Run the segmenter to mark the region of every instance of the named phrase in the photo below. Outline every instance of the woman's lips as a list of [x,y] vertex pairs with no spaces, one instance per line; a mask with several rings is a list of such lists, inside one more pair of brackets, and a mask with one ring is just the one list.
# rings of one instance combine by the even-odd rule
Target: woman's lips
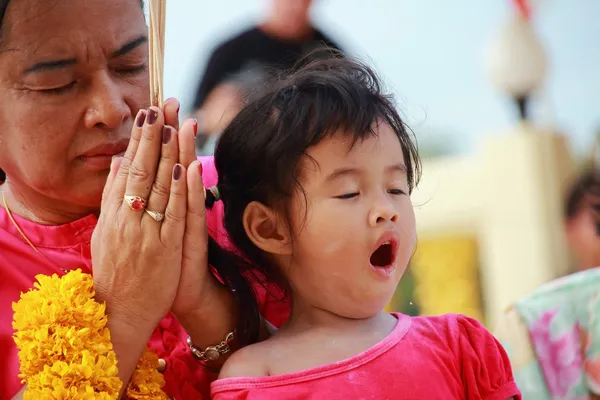
[[104,144],[93,148],[87,151],[77,158],[81,160],[88,166],[96,170],[102,170],[109,169],[114,156],[121,155],[124,153],[128,145],[129,140],[123,140],[118,142]]

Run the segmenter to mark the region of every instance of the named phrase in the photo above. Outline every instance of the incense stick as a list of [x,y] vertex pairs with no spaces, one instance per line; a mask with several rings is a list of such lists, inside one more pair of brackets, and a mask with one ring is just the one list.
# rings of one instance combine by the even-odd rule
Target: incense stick
[[165,32],[166,0],[149,0],[149,67],[150,89],[150,95],[151,105],[161,107],[163,102],[163,78],[164,62]]
[[600,135],[597,135],[593,144],[591,154],[591,166],[592,172],[599,180],[600,178]]

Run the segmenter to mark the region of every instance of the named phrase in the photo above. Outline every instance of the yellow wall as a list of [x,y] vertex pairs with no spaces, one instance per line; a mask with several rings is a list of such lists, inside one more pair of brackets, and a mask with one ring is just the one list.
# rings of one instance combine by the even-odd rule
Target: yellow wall
[[412,260],[411,267],[416,280],[415,299],[423,315],[437,315],[447,313],[461,313],[482,320],[484,312],[481,303],[481,296],[479,276],[478,246],[475,238],[466,236],[447,236],[449,237],[430,238],[419,240],[417,250]]
[[[477,295],[460,293],[456,299],[451,295],[459,292],[474,293],[475,272],[478,263],[485,318],[491,322],[512,302],[547,281],[568,271],[568,255],[563,235],[562,202],[564,190],[572,170],[571,158],[563,137],[552,133],[537,131],[526,125],[521,125],[515,130],[486,137],[478,152],[467,157],[442,159],[424,163],[422,183],[413,196],[420,245],[413,261],[423,269],[415,268],[415,273],[423,279],[417,294],[424,313],[445,311],[462,312],[476,316],[480,307],[475,299]],[[454,282],[449,286],[443,282]]]

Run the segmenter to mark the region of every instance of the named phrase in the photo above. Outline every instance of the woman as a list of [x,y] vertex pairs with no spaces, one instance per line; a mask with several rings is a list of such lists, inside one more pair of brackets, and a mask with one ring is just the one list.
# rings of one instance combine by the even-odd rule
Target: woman
[[537,400],[556,399],[569,400],[600,399],[600,267],[600,185],[600,181],[594,167],[585,173],[574,186],[567,200],[567,236],[577,259],[579,272],[553,281],[518,301],[508,310],[500,324],[496,333],[508,352],[512,363],[516,380],[526,399]]
[[[64,0],[58,1],[0,0],[0,166],[7,178],[0,188],[0,395],[0,399],[11,399],[21,388],[16,350],[13,340],[11,304],[19,299],[19,294],[31,288],[37,274],[60,274],[78,268],[93,274],[97,297],[107,303],[108,320],[122,381],[127,383],[148,339],[150,345],[163,359],[167,393],[179,399],[205,398],[212,375],[228,355],[224,350],[210,353],[215,360],[199,361],[193,357],[186,342],[188,335],[201,357],[207,359],[203,349],[221,343],[236,326],[236,307],[232,295],[208,271],[206,256],[206,223],[219,240],[220,213],[204,215],[201,174],[207,186],[217,183],[212,159],[197,161],[194,152],[195,121],[187,120],[179,127],[178,116],[179,104],[174,100],[166,101],[163,109],[149,108],[147,29],[140,0]],[[285,312],[286,306],[263,309],[263,314],[277,324]],[[98,214],[113,155],[125,155],[114,159],[111,179],[104,192],[102,215]]]

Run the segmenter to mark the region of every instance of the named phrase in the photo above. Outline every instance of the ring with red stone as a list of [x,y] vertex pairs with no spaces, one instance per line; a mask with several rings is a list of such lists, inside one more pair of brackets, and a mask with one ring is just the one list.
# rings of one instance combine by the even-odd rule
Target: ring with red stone
[[127,203],[132,210],[135,211],[140,211],[145,209],[147,205],[147,204],[146,200],[138,196],[126,195],[125,194],[124,198]]

